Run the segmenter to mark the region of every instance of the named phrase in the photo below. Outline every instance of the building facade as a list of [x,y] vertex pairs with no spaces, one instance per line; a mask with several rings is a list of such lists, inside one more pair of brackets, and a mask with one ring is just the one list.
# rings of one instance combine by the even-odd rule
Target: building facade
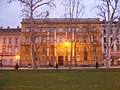
[[20,41],[21,29],[19,27],[15,28],[9,28],[11,27],[5,28],[1,27],[0,30],[0,65],[7,66],[13,66],[17,63],[19,63],[19,59],[18,61],[19,58],[15,58],[18,57],[20,56]]
[[[117,32],[117,22],[113,22],[111,26],[111,28],[109,38],[109,42],[112,43],[113,43],[111,49],[110,57],[111,61],[111,65],[120,65],[120,31],[118,30]],[[107,42],[108,38],[107,40],[107,34],[108,32],[105,28],[105,23],[103,20],[101,23],[102,40],[102,46],[103,60],[105,60],[105,56],[107,47]],[[114,42],[114,38],[116,34],[116,32],[118,34],[115,41]]]
[[[57,64],[60,66],[69,66],[71,61],[72,66],[94,66],[96,62],[96,58],[94,57],[97,57],[97,61],[101,66],[102,62],[102,54],[101,41],[98,36],[99,36],[100,28],[100,20],[97,18],[92,18],[74,19],[70,20],[72,19],[59,18],[55,19],[51,18],[52,19],[41,20],[43,19],[35,19],[34,22],[34,35],[35,39],[36,47],[39,47],[37,51],[38,55],[37,65],[40,66],[54,66]],[[31,55],[31,49],[30,29],[30,21],[27,19],[23,19],[21,23],[22,24],[21,33],[21,54],[20,62],[21,66],[27,66],[28,64],[32,64]],[[91,36],[90,33],[92,32],[87,32],[91,30],[93,30]],[[90,28],[85,27],[87,26],[90,26]],[[71,43],[72,41],[72,45]],[[71,52],[72,50],[72,54]]]

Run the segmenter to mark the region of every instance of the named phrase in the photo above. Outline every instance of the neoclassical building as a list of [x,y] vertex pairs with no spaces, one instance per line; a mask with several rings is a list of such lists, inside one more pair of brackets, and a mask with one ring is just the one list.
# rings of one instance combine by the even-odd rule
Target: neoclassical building
[[20,60],[19,62],[20,50],[20,41],[21,29],[19,27],[15,28],[9,28],[11,27],[6,28],[0,27],[0,66],[2,62],[3,67],[4,66],[13,66],[18,62],[19,64]]
[[[60,66],[69,66],[70,64],[70,59],[72,63],[72,66],[85,66],[83,65],[91,66],[95,65],[96,61],[95,57],[97,57],[97,62],[100,64],[102,64],[102,52],[101,41],[98,36],[99,36],[100,28],[100,20],[97,18],[89,18],[75,19],[59,18],[49,18],[45,20],[41,19],[35,19],[34,22],[34,35],[35,39],[36,47],[38,46],[39,47],[37,52],[38,54],[39,60],[37,60],[37,65],[44,66],[54,66],[57,64]],[[31,49],[30,31],[30,23],[29,19],[23,19],[21,23],[21,42],[20,64],[21,66],[25,66],[29,64],[29,63],[32,64],[31,55]],[[71,48],[71,41],[73,42],[72,45],[72,49]],[[88,33],[89,30],[93,30],[93,31]],[[90,26],[88,29],[87,26]],[[72,53],[71,54],[71,49],[72,51]],[[92,33],[91,35],[89,34]]]

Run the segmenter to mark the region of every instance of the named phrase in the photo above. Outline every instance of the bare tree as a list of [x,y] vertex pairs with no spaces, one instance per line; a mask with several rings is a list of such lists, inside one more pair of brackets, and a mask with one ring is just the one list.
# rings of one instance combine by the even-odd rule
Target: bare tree
[[38,46],[36,49],[35,40],[36,36],[35,38],[35,32],[34,28],[35,24],[35,18],[42,15],[44,18],[45,20],[49,15],[48,11],[46,11],[44,15],[43,11],[41,14],[36,14],[36,13],[38,9],[39,8],[45,5],[50,6],[48,7],[53,7],[56,5],[52,2],[54,2],[54,0],[8,0],[9,3],[13,1],[17,1],[21,2],[21,3],[24,7],[25,8],[21,11],[25,14],[24,15],[28,17],[28,20],[30,24],[30,35],[31,45],[30,43],[31,47],[31,55],[32,59],[31,57],[33,64],[33,69],[37,69],[36,60],[38,56],[36,56],[37,54],[37,50],[41,45],[41,42],[39,46],[38,44]]
[[87,23],[84,27],[85,29],[91,44],[93,48],[93,50],[92,50],[94,53],[94,59],[96,64],[96,68],[98,68],[97,64],[98,66],[98,59],[97,48],[100,48],[98,46],[102,45],[101,44],[101,39],[102,35],[100,30],[95,26],[88,24]]
[[[118,35],[118,32],[120,32],[119,27],[119,19],[118,21],[119,17],[119,8],[120,0],[99,0],[100,5],[97,5],[96,8],[100,11],[96,14],[102,17],[104,21],[105,27],[105,29],[107,33],[107,35],[106,40],[107,38],[106,42],[107,40],[106,46],[105,61],[105,67],[108,68],[110,67],[110,56],[111,48]],[[118,20],[117,23],[116,31],[113,32],[115,32],[112,36],[113,39],[111,44],[110,40],[110,30],[111,32],[113,21],[114,23],[117,19]]]
[[[77,26],[77,21],[80,20],[81,17],[83,16],[85,7],[82,2],[82,0],[62,0],[62,3],[65,8],[65,18],[67,18],[69,22],[69,26],[71,31],[71,49],[70,62],[69,69],[71,69],[73,54],[72,55],[73,50],[73,43],[76,44],[75,41],[75,33]],[[75,56],[75,62],[76,60],[76,54]]]

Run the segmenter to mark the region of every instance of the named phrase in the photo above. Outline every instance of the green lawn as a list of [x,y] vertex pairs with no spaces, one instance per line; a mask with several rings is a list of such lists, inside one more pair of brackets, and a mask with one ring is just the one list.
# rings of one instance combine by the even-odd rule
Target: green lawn
[[5,70],[0,70],[0,90],[120,90],[120,69],[92,69],[88,70],[84,69],[86,70],[46,70],[28,71],[24,71],[17,70],[19,71],[9,70],[11,71]]

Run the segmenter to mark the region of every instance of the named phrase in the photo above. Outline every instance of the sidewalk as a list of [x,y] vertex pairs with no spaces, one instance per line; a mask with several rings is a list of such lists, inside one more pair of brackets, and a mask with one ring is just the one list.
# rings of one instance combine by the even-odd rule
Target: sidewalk
[[[39,67],[36,69],[41,70],[53,70],[57,68],[53,67]],[[95,67],[71,67],[71,69],[95,69]],[[0,70],[15,70],[15,68],[13,67],[0,67]],[[20,67],[19,70],[33,70],[33,68],[24,67]],[[62,70],[67,69],[69,69],[69,67],[59,67],[58,69]],[[120,66],[112,66],[109,68],[120,68]],[[105,68],[103,67],[98,67],[101,68]]]

